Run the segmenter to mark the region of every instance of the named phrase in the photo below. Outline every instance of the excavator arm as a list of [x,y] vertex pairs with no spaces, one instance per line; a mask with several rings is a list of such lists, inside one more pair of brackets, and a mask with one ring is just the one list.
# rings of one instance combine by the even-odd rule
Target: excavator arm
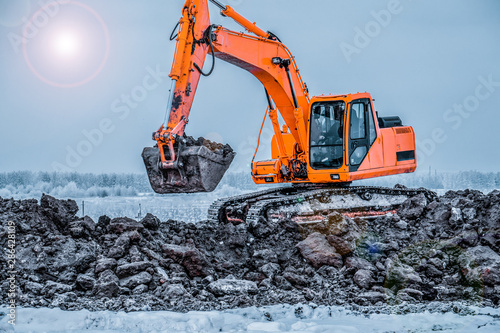
[[[271,32],[265,32],[239,14],[229,6],[225,6],[214,0],[209,0],[220,8],[222,15],[231,17],[253,35],[236,32],[217,26],[211,25],[209,15],[207,0],[187,0],[182,10],[182,17],[179,22],[175,55],[170,75],[171,87],[164,124],[152,136],[157,142],[158,149],[146,148],[143,155],[152,187],[157,193],[169,193],[210,191],[214,189],[231,163],[234,153],[218,152],[208,149],[214,145],[196,148],[191,147],[187,148],[184,134],[200,77],[209,75],[213,70],[216,58],[220,59],[246,70],[252,74],[264,85],[269,103],[269,113],[277,139],[280,155],[276,166],[286,177],[290,175],[290,161],[298,161],[305,165],[306,145],[305,136],[309,107],[309,96],[293,57],[288,49]],[[294,151],[286,151],[278,122],[277,111],[280,113],[295,141]],[[208,54],[212,55],[212,64],[209,73],[202,72]]]
[[178,137],[183,136],[199,81],[209,47],[204,34],[210,26],[209,16],[206,10],[208,6],[207,0],[187,0],[182,10],[183,15],[178,24],[178,28],[176,50],[170,74],[171,86],[165,119],[159,130],[153,134],[153,139],[157,141],[161,158],[161,169],[175,168],[177,160],[176,151],[173,146]]

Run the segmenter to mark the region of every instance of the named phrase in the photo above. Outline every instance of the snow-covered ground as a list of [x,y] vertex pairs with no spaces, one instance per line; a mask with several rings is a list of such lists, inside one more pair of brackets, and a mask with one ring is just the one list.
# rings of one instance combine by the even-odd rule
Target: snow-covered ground
[[[176,332],[310,332],[339,333],[364,332],[419,332],[500,332],[500,309],[472,307],[460,305],[437,304],[428,305],[425,310],[418,306],[395,307],[383,310],[377,314],[374,308],[371,314],[365,314],[339,307],[331,307],[304,305],[281,305],[268,307],[239,309],[221,312],[190,312],[186,314],[170,312],[93,312],[85,311],[67,312],[56,309],[17,309],[15,326],[10,325],[6,316],[7,309],[0,306],[0,332],[121,332]],[[402,311],[412,313],[396,314]]]
[[79,207],[78,216],[87,215],[97,222],[98,218],[103,215],[107,215],[111,218],[120,217],[127,217],[136,219],[140,219],[148,213],[155,215],[162,221],[170,219],[178,220],[186,222],[197,222],[206,219],[209,206],[217,199],[252,192],[251,190],[242,190],[227,186],[210,193],[180,194],[167,195],[165,196],[142,195],[131,197],[125,197],[111,196],[102,198],[98,197],[82,198],[70,198],[76,201]]

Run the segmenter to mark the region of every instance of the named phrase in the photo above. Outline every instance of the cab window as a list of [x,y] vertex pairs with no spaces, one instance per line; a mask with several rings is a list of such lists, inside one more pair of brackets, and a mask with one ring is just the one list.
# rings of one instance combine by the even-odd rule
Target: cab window
[[339,168],[343,163],[343,148],[344,126],[344,121],[345,103],[342,101],[331,101],[327,102],[320,102],[313,104],[311,109],[310,134],[310,159],[311,167],[315,169],[326,169]]

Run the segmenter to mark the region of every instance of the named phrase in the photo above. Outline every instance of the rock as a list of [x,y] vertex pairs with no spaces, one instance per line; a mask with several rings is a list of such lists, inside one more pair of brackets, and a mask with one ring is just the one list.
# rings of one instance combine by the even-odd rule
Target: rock
[[464,208],[462,212],[465,219],[469,220],[473,220],[476,216],[477,212],[475,208]]
[[399,298],[400,297],[404,296],[401,294],[405,294],[417,300],[422,300],[423,296],[423,293],[420,291],[415,289],[410,288],[406,288],[399,290],[397,294]]
[[385,267],[384,264],[380,263],[382,262],[378,262],[376,263],[376,267],[379,271],[383,271],[381,272],[385,271]]
[[74,221],[76,218],[75,216],[78,211],[78,207],[77,203],[73,200],[59,200],[49,195],[43,194],[40,201],[40,207],[44,209],[44,213],[53,221],[60,227],[64,228],[70,222]]
[[94,270],[95,274],[98,274],[106,270],[114,270],[117,266],[117,262],[115,259],[111,258],[104,258],[99,260],[98,260]]
[[186,289],[180,284],[173,284],[167,286],[162,294],[164,299],[168,300],[181,297],[185,297],[187,293]]
[[119,281],[118,277],[110,270],[105,270],[100,274],[98,279],[95,284],[93,292],[97,297],[113,297],[117,295],[119,291],[119,284],[118,286]]
[[259,272],[262,272],[267,277],[272,279],[278,273],[281,271],[281,268],[279,264],[273,263],[268,263],[258,268]]
[[283,277],[293,285],[306,286],[308,285],[308,283],[305,277],[302,276],[291,272],[285,272],[283,275]]
[[433,265],[426,265],[424,266],[426,275],[432,278],[439,278],[443,276],[443,272],[439,269],[437,268]]
[[362,258],[356,257],[347,257],[345,261],[345,267],[349,268],[353,268],[357,270],[362,270],[375,271],[377,270],[375,266],[367,260]]
[[374,304],[378,302],[384,302],[386,299],[386,294],[380,292],[374,291],[369,291],[367,292],[362,293],[357,297],[364,299],[369,302],[369,303]]
[[124,256],[126,252],[126,250],[124,247],[120,246],[115,246],[111,248],[110,248],[107,254],[108,257],[118,259]]
[[267,263],[278,263],[278,258],[276,253],[268,249],[262,249],[264,250],[255,251],[253,255],[254,262],[256,267],[259,267]]
[[28,281],[25,285],[25,288],[36,295],[40,295],[41,294],[44,287],[44,285],[40,283]]
[[48,296],[53,296],[56,294],[61,294],[72,291],[72,286],[65,284],[55,282],[51,281],[48,281],[42,291],[42,293]]
[[216,296],[233,295],[250,294],[254,294],[258,292],[258,288],[255,282],[245,280],[227,279],[223,279],[212,282],[207,286],[208,290]]
[[360,269],[354,275],[353,279],[356,284],[360,287],[369,290],[375,282],[372,276],[372,272],[368,270]]
[[429,217],[432,220],[438,225],[443,225],[444,223],[448,221],[451,216],[451,210],[449,206],[443,204],[435,206],[435,209],[431,210]]
[[396,296],[398,302],[402,302],[415,303],[417,300],[411,296],[404,292],[398,292]]
[[95,243],[91,243],[85,242],[79,246],[76,256],[75,260],[72,265],[77,273],[82,273],[88,270],[95,263],[96,259],[96,252],[94,247]]
[[450,223],[456,224],[462,221],[462,212],[460,208],[453,207],[452,206],[450,220],[449,218]]
[[351,253],[355,250],[356,246],[356,244],[351,242],[346,241],[343,237],[341,237],[333,235],[329,235],[327,238],[330,245],[331,245],[335,248],[336,252],[343,256]]
[[213,276],[208,276],[204,278],[203,277],[202,281],[201,281],[204,286],[206,286],[213,282],[214,282],[214,280]]
[[139,261],[141,262],[136,262],[128,264],[121,265],[116,268],[116,275],[121,278],[137,274],[137,273],[142,272],[149,268],[153,267],[153,266],[150,262],[144,261]]
[[407,223],[404,221],[400,221],[396,223],[395,226],[400,229],[405,230],[408,228],[408,223]]
[[160,224],[160,220],[155,216],[149,213],[147,213],[147,214],[140,222],[144,227],[150,230],[154,231],[158,230]]
[[427,199],[423,193],[416,196],[412,197],[408,199],[402,204],[398,210],[398,215],[402,218],[407,219],[414,220],[422,215],[427,205]]
[[277,287],[280,289],[285,290],[292,290],[293,288],[292,284],[286,279],[282,276],[276,276],[274,279],[275,282]]
[[140,284],[142,285],[139,285],[132,290],[132,294],[136,295],[140,295],[145,293],[148,292],[149,289],[147,285],[143,284]]
[[336,277],[338,273],[338,269],[334,267],[328,266],[323,266],[317,270],[317,273],[326,278],[334,278]]
[[77,238],[84,237],[90,237],[91,233],[95,231],[96,227],[95,223],[90,217],[86,216],[79,220],[69,223],[69,230],[73,237]]
[[477,247],[467,249],[467,253],[476,264],[483,267],[492,266],[496,265],[496,264],[500,265],[500,255],[495,252],[486,246],[475,246]]
[[318,268],[324,265],[334,266],[338,268],[342,266],[342,256],[336,252],[335,248],[330,245],[324,235],[317,232],[310,234],[304,241],[297,244],[296,246],[300,251],[303,257],[309,261],[314,267]]
[[210,275],[211,271],[211,266],[204,255],[193,245],[191,246],[180,246],[171,244],[167,244],[161,247],[166,256],[172,259],[178,263],[184,266],[188,273],[192,277],[197,277],[199,276],[204,277]]
[[145,272],[141,272],[141,273],[119,280],[120,286],[125,287],[131,289],[133,289],[138,286],[142,284],[147,284],[151,282],[152,281],[152,277],[149,273]]
[[483,268],[481,269],[482,275],[482,280],[486,285],[493,286],[500,286],[500,264],[496,264],[489,267]]
[[124,217],[119,217],[121,218],[115,218],[111,220],[108,226],[108,232],[120,234],[127,231],[142,231],[144,228],[144,226],[136,221],[132,219]]
[[386,281],[386,285],[390,288],[393,286],[400,288],[410,283],[422,283],[422,279],[415,271],[412,267],[405,264],[399,263],[394,263],[390,268],[387,274]]
[[84,290],[91,290],[94,288],[95,282],[96,282],[94,278],[87,275],[78,275],[77,279],[76,280],[77,284]]

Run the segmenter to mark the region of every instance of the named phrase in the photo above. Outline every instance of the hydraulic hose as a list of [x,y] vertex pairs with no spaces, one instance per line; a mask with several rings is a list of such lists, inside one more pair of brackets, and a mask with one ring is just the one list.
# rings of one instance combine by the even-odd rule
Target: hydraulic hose
[[[208,27],[205,33],[205,38],[209,40],[208,41],[210,48],[212,56],[212,65],[210,70],[208,73],[204,73],[200,67],[195,63],[193,63],[194,67],[198,70],[200,74],[206,77],[210,76],[212,74],[215,67],[215,57],[213,44],[212,37],[212,30],[213,26],[209,26],[211,27]],[[198,41],[194,40],[196,41],[194,42],[200,42]]]
[[178,34],[177,32],[174,36],[174,34],[179,26],[180,22],[177,22],[177,23],[172,32],[170,36],[170,41],[173,41],[176,37],[177,39]]
[[210,1],[222,10],[226,10],[226,6],[222,4],[216,0],[210,0]]

